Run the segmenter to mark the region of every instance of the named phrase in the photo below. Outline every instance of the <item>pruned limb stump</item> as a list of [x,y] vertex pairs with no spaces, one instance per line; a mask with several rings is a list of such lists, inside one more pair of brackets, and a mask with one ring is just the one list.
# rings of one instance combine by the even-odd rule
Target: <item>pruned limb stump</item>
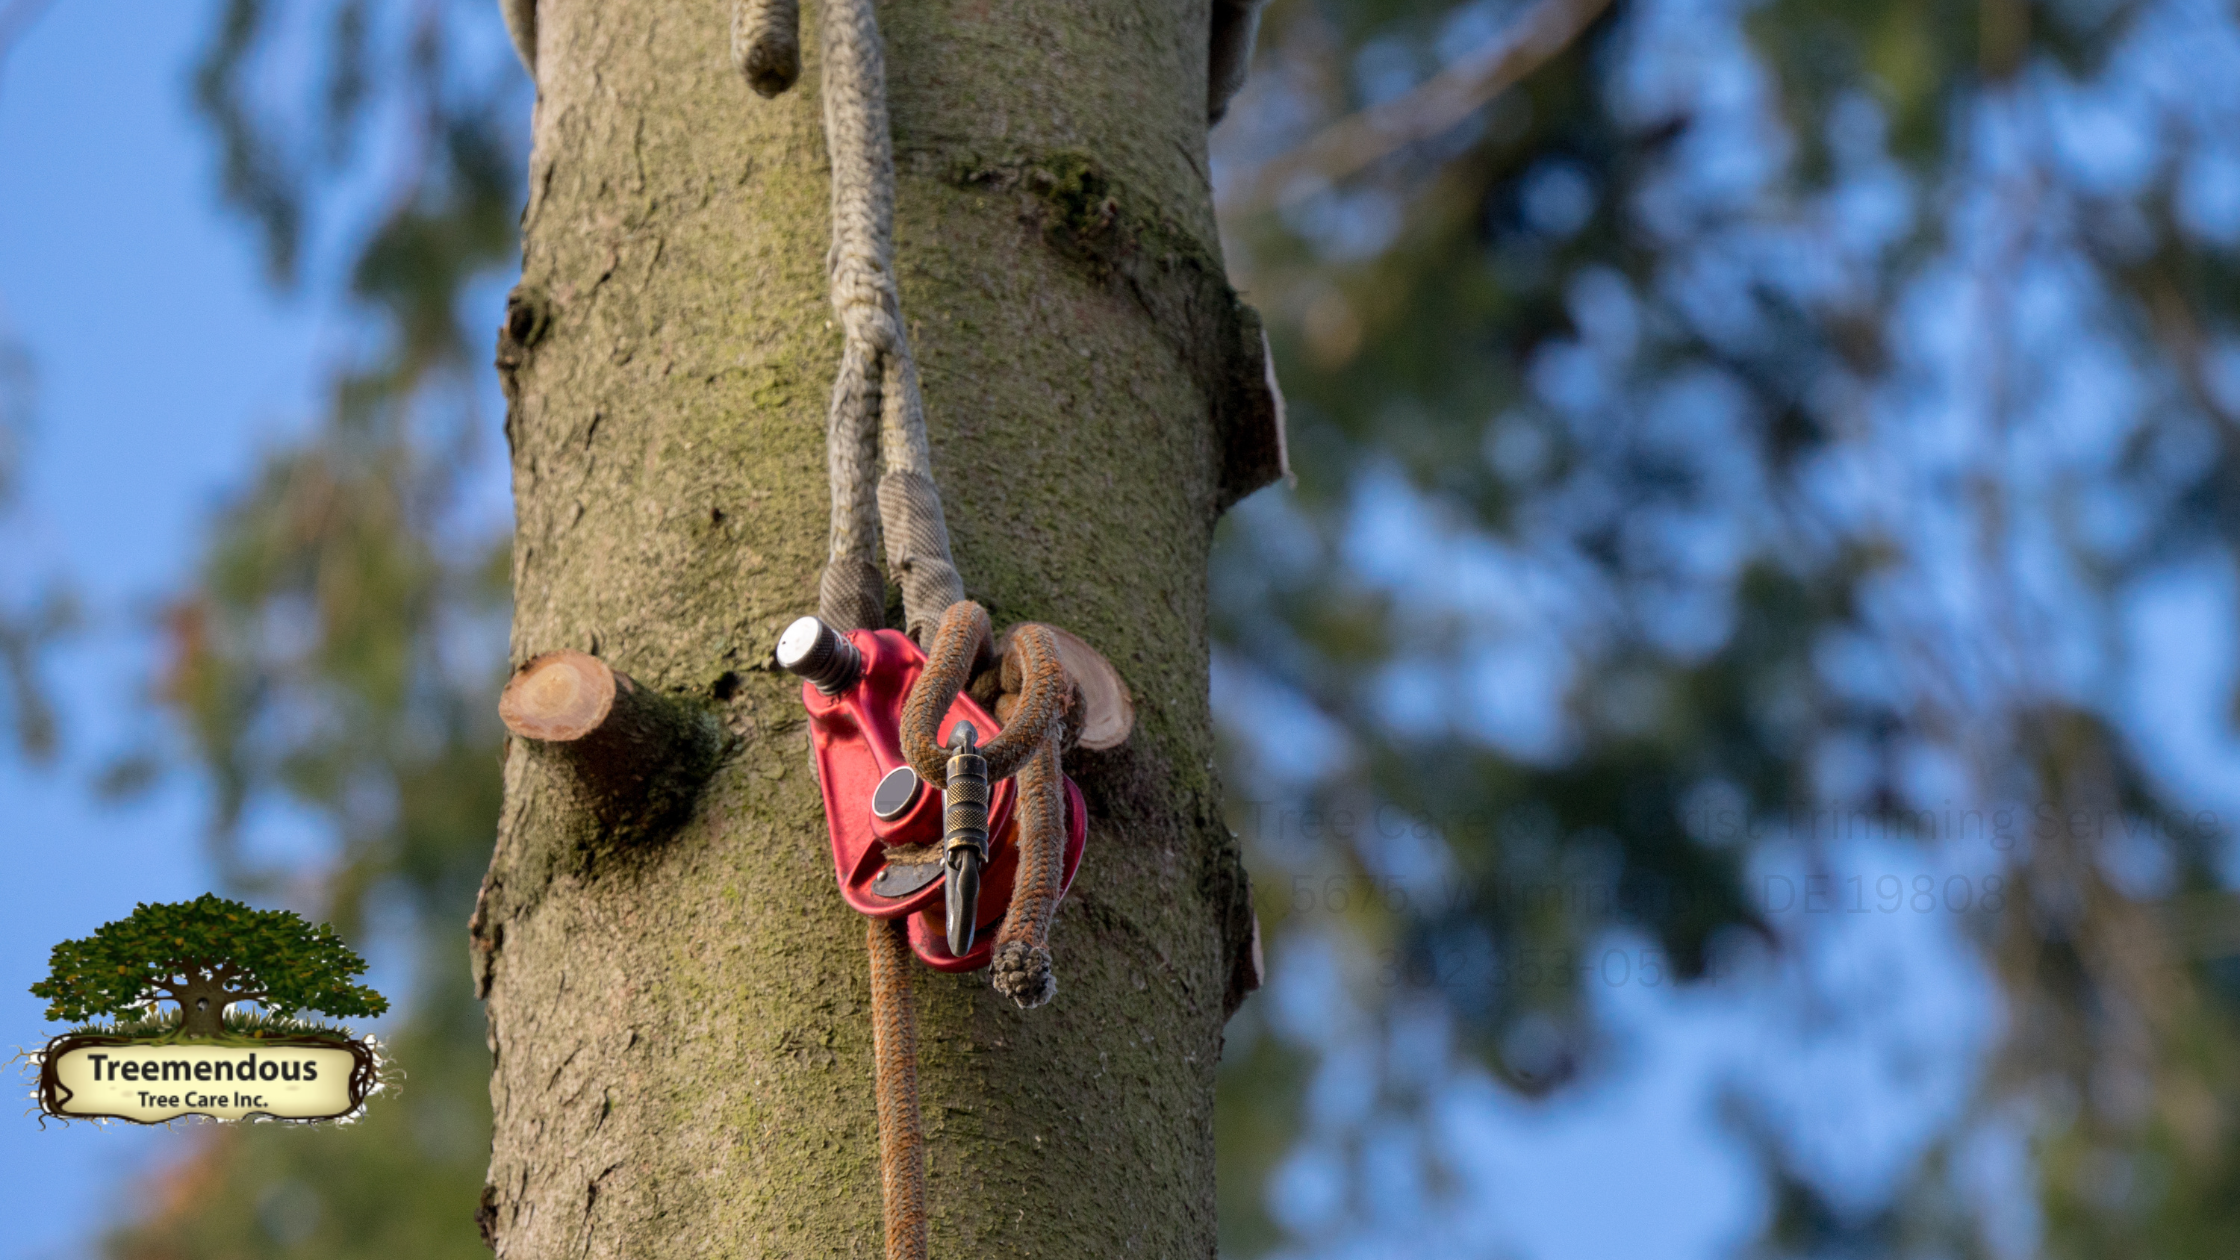
[[1080,689],[1084,712],[1078,743],[1082,747],[1101,752],[1118,746],[1127,740],[1135,723],[1132,699],[1125,684],[1108,660],[1081,638],[1061,628],[1051,626],[1061,659],[1074,684]]
[[563,650],[540,655],[521,668],[507,684],[499,700],[499,714],[507,729],[571,784],[602,836],[622,844],[651,840],[683,820],[720,758],[727,740],[711,714],[647,687],[583,651]]
[[[1066,714],[1063,747],[1068,753],[1077,747],[1093,751],[1106,751],[1127,742],[1135,719],[1131,694],[1116,670],[1102,654],[1078,636],[1057,626],[1047,626],[1056,643],[1059,657],[1077,693]],[[1014,627],[1006,630],[997,644],[994,661],[975,675],[970,693],[1002,723],[1010,720],[1016,689],[1001,667],[1009,655]]]

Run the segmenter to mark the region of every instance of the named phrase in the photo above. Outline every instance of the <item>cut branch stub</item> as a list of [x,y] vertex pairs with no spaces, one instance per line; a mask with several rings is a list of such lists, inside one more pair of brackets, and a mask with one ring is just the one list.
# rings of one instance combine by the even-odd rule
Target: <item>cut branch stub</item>
[[726,741],[712,714],[643,686],[590,654],[566,649],[539,656],[524,666],[504,688],[498,709],[505,726],[571,782],[602,835],[615,842],[649,840],[682,820],[719,759]]
[[[1132,699],[1126,685],[1106,658],[1081,638],[1059,627],[1048,626],[1057,646],[1060,660],[1078,692],[1079,711],[1069,715],[1069,725],[1078,729],[1070,732],[1081,748],[1098,751],[1114,748],[1126,741],[1132,730],[1134,719]],[[1008,720],[1010,706],[999,699],[994,714],[1001,720]],[[1008,630],[998,654],[1008,653],[1011,638]]]
[[1081,638],[1059,627],[1051,627],[1064,666],[1081,693],[1085,708],[1079,740],[1080,746],[1092,750],[1113,749],[1128,739],[1134,723],[1133,701],[1125,684],[1108,660]]
[[[1062,746],[1069,752],[1075,747],[1102,752],[1119,746],[1128,739],[1134,724],[1133,701],[1125,683],[1107,659],[1081,638],[1064,629],[1046,624],[1056,643],[1060,660],[1077,694],[1066,715]],[[1009,655],[1015,626],[1006,630],[995,648],[995,662],[975,675],[968,693],[1002,723],[1009,723],[1016,702],[1001,666]]]

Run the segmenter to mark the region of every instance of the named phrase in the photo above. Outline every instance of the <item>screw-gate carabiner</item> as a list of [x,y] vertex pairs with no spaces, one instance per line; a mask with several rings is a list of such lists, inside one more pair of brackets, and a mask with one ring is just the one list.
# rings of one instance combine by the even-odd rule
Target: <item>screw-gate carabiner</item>
[[976,927],[973,911],[977,908],[981,869],[987,860],[989,847],[987,762],[977,751],[977,732],[971,723],[960,721],[952,728],[945,791],[943,858],[947,882],[945,934],[951,953],[962,957],[971,951]]

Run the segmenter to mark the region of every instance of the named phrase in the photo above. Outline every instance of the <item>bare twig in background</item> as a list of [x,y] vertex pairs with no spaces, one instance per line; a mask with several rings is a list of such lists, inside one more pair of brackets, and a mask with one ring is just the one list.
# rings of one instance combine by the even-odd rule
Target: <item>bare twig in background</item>
[[53,4],[55,0],[8,0],[0,5],[0,83],[4,83],[6,65],[9,55],[20,38]]
[[1403,96],[1347,116],[1327,126],[1307,142],[1275,158],[1248,174],[1217,204],[1224,215],[1248,214],[1272,208],[1294,182],[1307,177],[1334,184],[1406,145],[1434,137],[1465,120],[1476,109],[1544,64],[1569,44],[1608,6],[1609,0],[1541,0],[1484,49],[1454,64]]

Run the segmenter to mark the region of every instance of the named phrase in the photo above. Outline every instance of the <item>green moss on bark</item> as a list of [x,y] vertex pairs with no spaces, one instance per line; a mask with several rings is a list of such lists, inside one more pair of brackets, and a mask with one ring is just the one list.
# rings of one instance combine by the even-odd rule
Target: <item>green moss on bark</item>
[[[779,629],[813,604],[827,525],[821,416],[839,349],[823,285],[827,190],[813,37],[797,91],[764,103],[728,69],[721,12],[679,0],[624,7],[542,0],[539,104],[522,284],[537,306],[506,346],[517,506],[515,659],[567,646],[596,653],[647,685],[708,699],[738,742],[682,827],[659,845],[583,866],[559,861],[568,806],[517,757],[477,940],[490,995],[497,1131],[487,1212],[500,1255],[876,1255],[879,1207],[863,930],[836,894],[795,684],[767,662]],[[1075,764],[1093,803],[1091,851],[1053,932],[1062,990],[1052,1006],[1020,1013],[976,976],[919,975],[923,1096],[931,1160],[935,1255],[1211,1255],[1213,1248],[1212,1077],[1246,902],[1236,849],[1217,819],[1206,696],[1205,553],[1223,492],[1218,389],[1118,270],[1101,275],[960,170],[1029,169],[1057,153],[1080,206],[1100,180],[1131,239],[1214,240],[1203,166],[1203,7],[1143,3],[1078,14],[1022,4],[898,6],[885,13],[901,182],[898,234],[900,282],[924,377],[934,461],[967,589],[1000,616],[1060,623],[1105,649],[1135,693],[1140,724],[1126,750]],[[1190,262],[1235,306],[1209,246]]]

